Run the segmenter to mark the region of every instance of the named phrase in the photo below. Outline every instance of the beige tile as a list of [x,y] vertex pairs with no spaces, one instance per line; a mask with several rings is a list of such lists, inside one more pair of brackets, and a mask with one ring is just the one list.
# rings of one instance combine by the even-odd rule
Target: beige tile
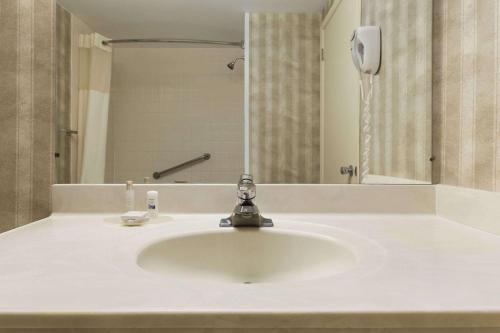
[[[232,72],[227,69],[226,64],[243,53],[240,49],[204,49],[184,48],[180,49],[164,48],[147,49],[143,48],[131,49],[115,49],[113,59],[112,89],[110,110],[117,121],[113,123],[113,134],[114,150],[119,152],[114,159],[115,182],[122,182],[125,175],[137,177],[137,172],[144,172],[151,169],[151,164],[156,169],[164,169],[193,158],[205,152],[241,153],[243,144],[243,72],[236,70]],[[165,182],[171,182],[177,179],[193,182],[206,182],[209,177],[201,172],[211,172],[215,159],[197,165],[191,170],[161,179]],[[149,151],[152,157],[143,160],[139,158],[134,161],[131,170],[131,160],[123,164],[115,158],[121,159],[124,152]],[[137,64],[137,57],[144,58],[143,62]],[[223,182],[221,180],[210,178],[216,182]]]

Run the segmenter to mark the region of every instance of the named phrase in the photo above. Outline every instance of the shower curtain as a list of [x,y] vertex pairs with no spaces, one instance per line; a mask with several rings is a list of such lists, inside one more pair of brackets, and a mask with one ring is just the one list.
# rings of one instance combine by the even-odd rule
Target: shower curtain
[[80,56],[79,73],[80,78],[79,85],[78,126],[79,137],[78,146],[78,176],[81,183],[104,183],[106,152],[106,146],[111,74],[111,48],[101,43],[107,39],[96,33],[80,35],[79,48]]

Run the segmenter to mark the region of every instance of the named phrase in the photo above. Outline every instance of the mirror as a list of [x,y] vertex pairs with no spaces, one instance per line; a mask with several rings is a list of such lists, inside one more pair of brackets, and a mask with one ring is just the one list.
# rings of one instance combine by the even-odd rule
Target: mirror
[[[146,3],[132,0],[58,0],[57,9],[56,91],[57,99],[55,154],[55,174],[58,183],[125,183],[128,179],[138,183],[236,183],[241,173],[250,171],[258,183],[326,183],[347,184],[368,183],[427,184],[431,182],[431,50],[432,0],[223,0],[153,0]],[[381,27],[381,65],[377,75],[360,74],[351,57],[351,39],[353,31],[362,26]],[[359,57],[364,57],[370,46],[365,44]]]

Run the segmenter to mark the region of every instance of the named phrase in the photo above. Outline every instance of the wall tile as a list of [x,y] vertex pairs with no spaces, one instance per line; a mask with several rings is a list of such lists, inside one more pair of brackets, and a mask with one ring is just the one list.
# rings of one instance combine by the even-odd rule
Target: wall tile
[[[154,171],[162,170],[186,161],[207,152],[212,154],[212,159],[155,182],[172,182],[176,180],[200,183],[217,183],[226,182],[228,174],[240,174],[243,170],[243,65],[240,61],[232,72],[225,66],[235,58],[242,56],[242,50],[233,48],[115,48],[113,56],[113,66],[110,109],[112,120],[113,145],[107,150],[113,162],[114,170],[108,173],[107,182],[121,183],[129,179],[142,182],[144,177],[150,177]],[[230,182],[236,182],[238,177],[232,177]],[[142,152],[149,152],[147,158]]]

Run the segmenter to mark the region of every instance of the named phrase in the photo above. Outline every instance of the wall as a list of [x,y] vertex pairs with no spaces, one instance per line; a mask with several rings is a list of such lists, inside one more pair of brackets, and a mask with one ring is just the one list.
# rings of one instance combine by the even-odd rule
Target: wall
[[71,91],[71,14],[62,7],[58,5],[56,7],[56,38],[55,59],[56,83],[55,87],[56,91],[56,105],[54,115],[54,119],[57,126],[55,133],[55,151],[58,156],[55,161],[55,183],[70,183],[70,143],[71,137],[58,130],[63,129],[70,129]]
[[2,117],[2,130],[0,134],[0,213],[2,217],[0,224],[0,232],[16,227],[47,216],[50,212],[50,187],[53,175],[52,144],[52,115],[54,103],[54,53],[55,21],[55,4],[53,0],[1,0],[0,5],[0,97],[0,113]]
[[360,97],[359,74],[352,62],[350,48],[351,40],[345,36],[350,36],[353,30],[360,26],[361,20],[361,0],[352,0],[346,1],[338,0],[330,10],[329,14],[323,19],[321,36],[323,53],[321,64],[321,101],[322,105],[321,124],[322,128],[321,149],[322,154],[321,183],[346,184],[355,184],[360,182],[357,173],[352,175],[342,175],[339,171],[341,166],[359,166],[359,123]]
[[500,117],[499,52],[500,28],[498,23],[500,3],[494,0],[434,0],[434,7],[434,117],[433,121],[434,139],[433,146],[436,159],[434,169],[434,182],[493,191],[500,191]]
[[[80,35],[89,34],[95,32],[95,31],[79,18],[73,14],[71,14],[71,67],[70,90],[71,98],[70,102],[71,108],[67,127],[73,130],[78,130],[79,126],[79,96],[80,74]],[[67,171],[69,174],[70,183],[79,183],[80,179],[78,175],[79,166],[81,165],[81,160],[78,158],[81,153],[79,149],[79,141],[83,139],[81,133],[67,138],[66,137],[67,143],[70,147],[69,158],[69,162],[67,167]]]
[[161,182],[185,181],[207,183],[236,183],[243,169],[243,62],[237,62],[234,72],[228,69],[227,64],[235,58],[242,56],[243,50],[236,48],[160,48],[156,47],[126,48],[115,47],[113,51],[113,61],[110,108],[110,138],[108,145],[107,182],[122,183],[128,180],[142,182],[145,176],[151,176],[154,171],[162,170],[198,156],[206,152],[213,154],[211,159],[181,172],[162,178]]
[[371,135],[370,174],[431,182],[431,153],[432,84],[432,0],[363,0],[362,5],[362,25],[380,25],[382,30],[382,60],[380,72],[374,79],[374,88],[372,104]]
[[250,15],[250,161],[250,169],[259,183],[318,183],[320,178],[320,26],[321,14],[286,14],[266,13],[262,14],[256,13]]

